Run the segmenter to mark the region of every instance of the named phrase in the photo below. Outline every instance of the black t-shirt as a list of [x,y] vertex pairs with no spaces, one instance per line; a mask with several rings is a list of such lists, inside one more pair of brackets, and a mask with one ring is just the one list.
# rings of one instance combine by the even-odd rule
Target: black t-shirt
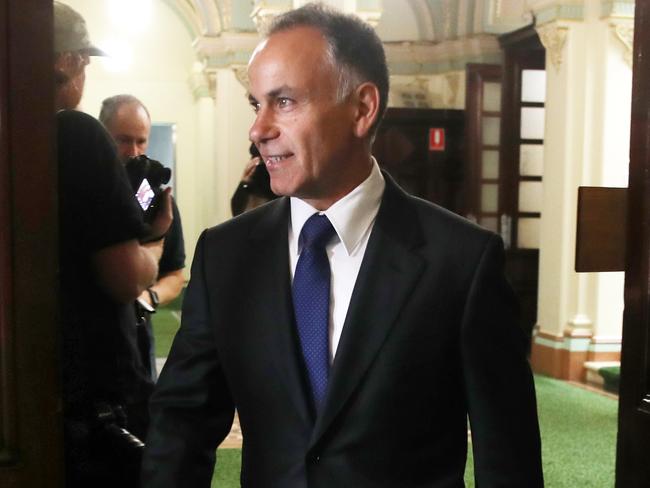
[[118,161],[114,144],[100,123],[88,115],[75,111],[61,111],[57,115],[59,187],[61,319],[63,334],[63,367],[64,399],[69,415],[84,409],[97,400],[127,404],[140,401],[148,396],[152,388],[152,384],[137,350],[135,325],[132,319],[132,304],[119,304],[105,293],[98,284],[92,265],[92,257],[97,251],[118,243],[141,237],[144,230],[141,211],[134,196],[122,165]]
[[176,203],[172,199],[173,220],[168,233],[165,238],[162,255],[159,264],[159,275],[185,268],[185,254],[183,234],[180,215]]

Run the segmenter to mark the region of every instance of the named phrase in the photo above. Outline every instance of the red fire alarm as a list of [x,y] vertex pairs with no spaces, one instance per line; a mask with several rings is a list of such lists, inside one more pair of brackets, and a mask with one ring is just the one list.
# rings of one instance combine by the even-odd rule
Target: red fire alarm
[[445,151],[445,128],[429,128],[429,151]]

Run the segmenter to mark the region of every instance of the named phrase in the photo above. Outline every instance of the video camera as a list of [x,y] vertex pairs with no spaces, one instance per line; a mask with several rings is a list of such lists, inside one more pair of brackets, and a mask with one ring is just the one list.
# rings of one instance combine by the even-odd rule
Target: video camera
[[144,222],[151,223],[154,218],[159,206],[159,200],[163,190],[162,186],[168,183],[171,177],[171,169],[164,166],[159,162],[149,158],[145,155],[141,155],[130,159],[126,162],[125,167],[129,180],[138,201],[144,213]]

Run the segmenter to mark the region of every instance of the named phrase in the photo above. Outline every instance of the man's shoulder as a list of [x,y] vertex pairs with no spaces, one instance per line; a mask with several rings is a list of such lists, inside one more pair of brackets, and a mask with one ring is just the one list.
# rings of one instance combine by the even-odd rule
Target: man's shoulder
[[57,112],[56,117],[57,137],[60,145],[59,152],[62,150],[77,152],[91,150],[104,152],[109,154],[110,158],[116,160],[116,156],[112,140],[101,123],[96,119],[88,114],[74,110],[64,110]]
[[222,223],[210,228],[206,230],[206,238],[211,239],[238,238],[247,235],[276,230],[278,225],[288,224],[289,212],[288,198],[279,198],[261,206],[243,213]]
[[426,235],[434,236],[438,239],[445,237],[452,240],[462,238],[484,240],[495,234],[462,216],[431,202],[407,193],[395,184],[389,185],[387,187],[387,194],[384,202],[388,207],[391,218],[396,219],[403,223],[413,219]]
[[59,127],[59,130],[67,128],[72,128],[81,129],[85,128],[91,130],[103,130],[103,127],[99,121],[90,115],[77,110],[61,110],[56,113],[57,126]]

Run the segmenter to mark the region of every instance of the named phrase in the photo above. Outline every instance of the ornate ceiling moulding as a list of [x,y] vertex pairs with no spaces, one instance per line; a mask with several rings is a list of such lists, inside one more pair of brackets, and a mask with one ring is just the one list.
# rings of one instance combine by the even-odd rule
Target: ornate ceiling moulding
[[222,33],[222,35],[215,37],[204,37],[196,40],[194,44],[195,49],[199,58],[204,60],[208,69],[228,68],[234,65],[247,65],[249,59],[254,49],[260,41],[260,37],[255,33]]
[[430,76],[400,77],[391,77],[391,84],[388,103],[388,107],[425,108],[433,108],[432,102],[433,96],[429,88],[430,80]]
[[560,70],[563,59],[563,50],[566,40],[568,28],[564,26],[560,26],[555,23],[551,23],[535,28],[538,34],[541,42],[545,48],[549,58],[557,73]]
[[407,42],[385,43],[384,45],[391,74],[402,75],[432,74],[456,70],[464,70],[466,62],[501,62],[502,54],[496,37],[492,35],[482,35],[474,37],[449,41],[442,43],[420,42]]
[[291,9],[293,6],[291,0],[257,0],[250,15],[257,29],[258,33],[265,33],[271,21],[278,15]]
[[[270,23],[276,16],[294,8],[294,6],[291,1],[283,0],[261,0],[256,3],[251,12],[251,16],[256,26],[258,32],[262,34],[265,33]],[[357,10],[358,6],[357,3],[351,11],[375,29],[378,25],[382,15],[382,10],[379,2],[372,4],[367,4]]]
[[219,2],[211,2],[214,3],[218,3],[220,6],[221,14],[222,16],[223,30],[227,30],[232,29],[233,25],[233,11],[232,0],[219,0]]
[[620,41],[624,48],[624,58],[627,64],[632,68],[633,60],[633,46],[634,28],[633,21],[629,21],[627,22],[617,22],[610,24],[610,28],[614,33],[616,38]]
[[[482,27],[480,32],[499,34],[503,34],[517,30],[531,24],[532,20],[532,13],[530,12],[528,3],[523,1],[488,0],[484,6],[485,11],[482,14]],[[474,8],[478,11],[478,5]]]
[[561,21],[583,21],[585,18],[585,9],[582,1],[579,1],[535,0],[528,2],[528,8],[535,13],[536,25],[541,26],[550,23]]
[[458,98],[459,90],[461,86],[462,78],[465,76],[465,72],[454,72],[445,74],[445,80],[449,89],[449,93],[446,102],[447,106],[452,106],[454,102]]
[[356,14],[358,16],[365,22],[374,28],[376,28],[380,21],[383,12],[380,10],[367,10],[363,11],[357,11]]
[[223,28],[221,15],[215,3],[211,1],[199,0],[162,0],[180,19],[193,39],[199,38],[203,36],[217,35]]
[[601,17],[605,18],[609,17],[616,18],[623,18],[633,20],[634,18],[635,4],[634,0],[601,0]]

